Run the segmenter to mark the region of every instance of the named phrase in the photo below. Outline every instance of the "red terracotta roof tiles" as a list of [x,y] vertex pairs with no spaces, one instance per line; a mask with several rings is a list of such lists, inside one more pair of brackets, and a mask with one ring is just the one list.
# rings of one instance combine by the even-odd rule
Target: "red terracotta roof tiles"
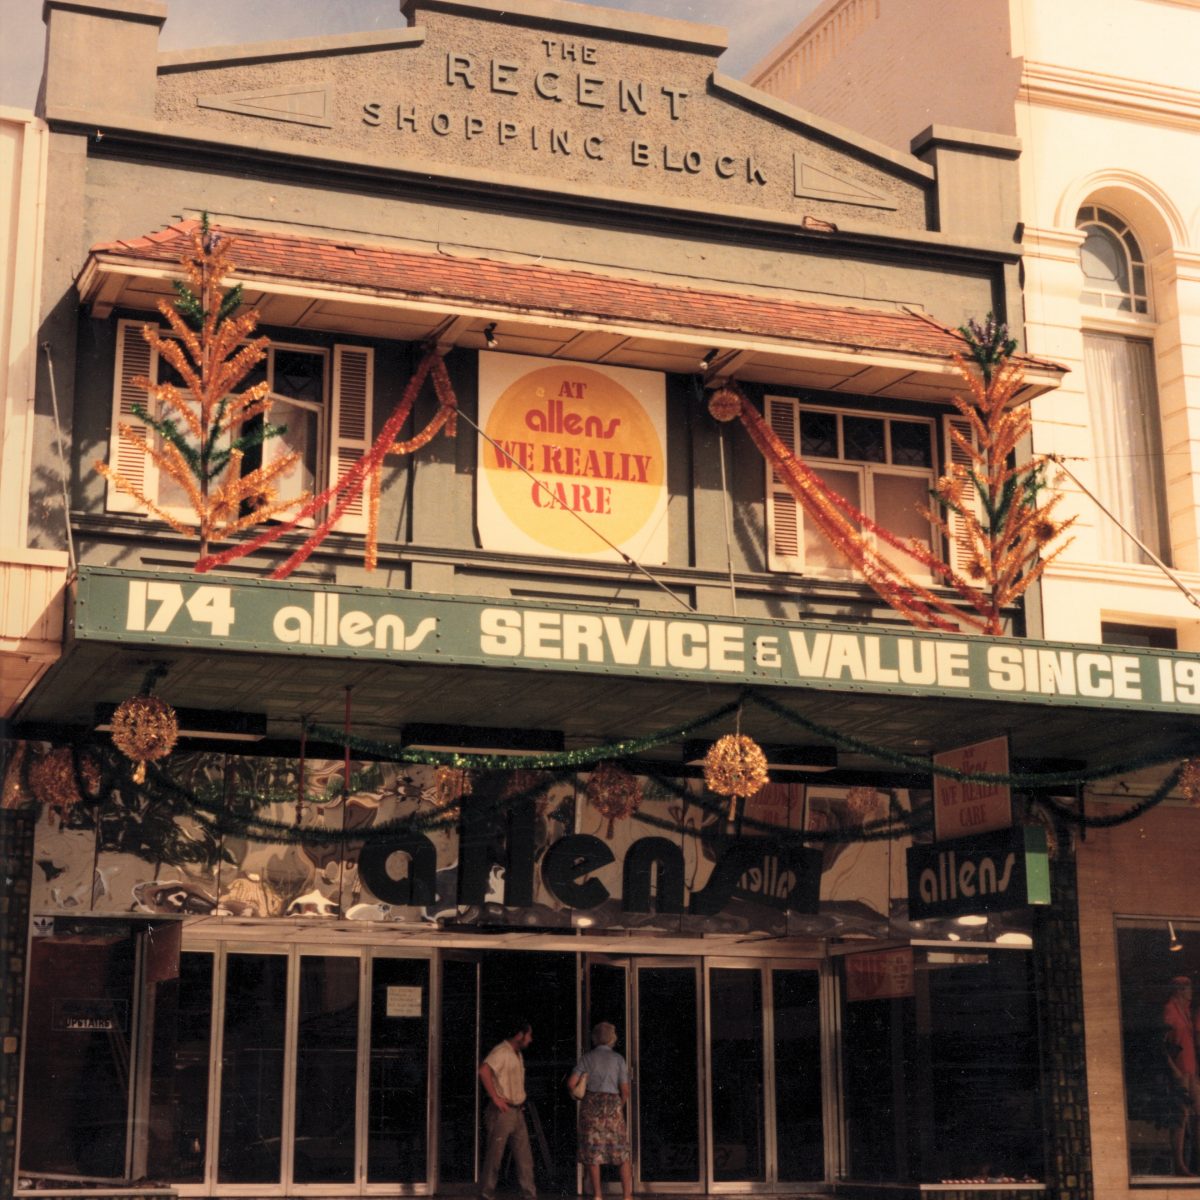
[[[519,263],[223,226],[214,230],[235,240],[232,256],[237,275],[329,285],[406,298],[437,297],[494,307],[498,311],[562,312],[603,322],[664,325],[714,333],[733,333],[855,349],[890,350],[943,361],[965,349],[961,336],[920,314],[816,304],[778,297],[672,285],[532,263]],[[152,262],[178,262],[197,223],[192,219],[140,238],[95,245],[92,252]],[[1027,358],[1023,361],[1056,370],[1055,365]]]

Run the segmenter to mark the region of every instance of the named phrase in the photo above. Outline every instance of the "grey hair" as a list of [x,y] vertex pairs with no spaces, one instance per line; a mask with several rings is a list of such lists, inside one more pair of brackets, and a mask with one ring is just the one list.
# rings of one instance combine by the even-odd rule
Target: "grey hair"
[[600,1022],[592,1029],[592,1042],[594,1046],[604,1045],[611,1046],[617,1042],[617,1033],[614,1025],[609,1022]]

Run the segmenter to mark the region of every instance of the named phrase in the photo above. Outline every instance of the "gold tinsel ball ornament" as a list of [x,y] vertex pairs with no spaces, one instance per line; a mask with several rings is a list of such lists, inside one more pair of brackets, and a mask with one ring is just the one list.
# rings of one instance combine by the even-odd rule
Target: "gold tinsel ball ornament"
[[1183,796],[1191,806],[1200,808],[1200,758],[1191,758],[1184,762],[1178,781],[1178,786]]
[[143,783],[146,776],[145,763],[166,757],[175,745],[179,731],[177,716],[173,708],[156,696],[140,695],[126,700],[119,705],[112,718],[112,740],[119,750],[136,764],[132,777],[136,783]]
[[606,838],[612,840],[615,830],[615,820],[628,818],[638,811],[642,802],[642,792],[640,780],[614,763],[602,761],[591,773],[585,791],[586,800],[600,815],[608,820]]
[[77,781],[73,754],[69,747],[60,747],[49,751],[31,760],[28,769],[29,787],[35,798],[42,806],[57,814],[60,823],[64,821],[72,809],[83,800]]
[[729,822],[736,820],[738,800],[755,795],[769,780],[766,757],[761,748],[749,737],[738,733],[722,736],[709,750],[702,761],[706,787],[716,794],[730,797]]
[[739,416],[742,410],[743,398],[741,394],[736,388],[727,385],[716,390],[709,395],[708,406],[710,414],[715,420],[723,423],[730,422]]
[[470,775],[467,770],[446,765],[437,766],[434,776],[434,805],[441,811],[448,812],[458,807],[464,797],[472,794],[473,786]]

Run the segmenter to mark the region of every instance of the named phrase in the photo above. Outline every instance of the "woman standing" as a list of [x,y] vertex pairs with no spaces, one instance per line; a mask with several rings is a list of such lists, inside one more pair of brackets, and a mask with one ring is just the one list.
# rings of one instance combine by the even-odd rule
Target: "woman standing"
[[592,1193],[597,1200],[601,1197],[601,1165],[619,1165],[624,1200],[632,1200],[632,1177],[629,1139],[625,1113],[630,1094],[629,1073],[625,1059],[613,1049],[617,1039],[616,1029],[611,1023],[601,1022],[592,1031],[593,1049],[581,1057],[568,1080],[568,1087],[573,1088],[586,1074],[586,1092],[580,1108],[578,1161],[587,1167]]

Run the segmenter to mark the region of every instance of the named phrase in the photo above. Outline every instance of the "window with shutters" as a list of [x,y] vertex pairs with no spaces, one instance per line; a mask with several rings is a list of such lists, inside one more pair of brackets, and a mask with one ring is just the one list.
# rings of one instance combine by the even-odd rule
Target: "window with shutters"
[[[810,406],[790,397],[767,396],[767,420],[780,439],[837,495],[902,539],[914,539],[927,548],[933,545],[934,529],[920,511],[927,504],[935,475],[935,423],[930,419]],[[789,490],[768,464],[766,470],[769,567],[773,570],[849,576],[852,569],[838,551],[809,520]],[[886,546],[879,549],[910,575],[928,577],[928,570],[915,557]]]
[[[265,415],[253,419],[287,430],[246,453],[242,469],[248,472],[273,459],[294,453],[298,456],[295,465],[273,483],[281,499],[320,492],[351,468],[370,446],[373,349],[338,345],[331,349],[295,344],[271,343],[265,360],[241,383],[239,391],[265,379],[270,385],[270,403]],[[164,510],[186,521],[193,512],[179,484],[158,472],[152,459],[138,451],[119,431],[121,421],[144,430],[132,408],[148,403],[147,394],[131,382],[139,374],[183,387],[175,370],[142,338],[143,321],[119,321],[110,461]],[[339,530],[364,532],[365,514],[360,500],[339,522]],[[114,511],[139,511],[138,502],[109,485],[108,508]]]

